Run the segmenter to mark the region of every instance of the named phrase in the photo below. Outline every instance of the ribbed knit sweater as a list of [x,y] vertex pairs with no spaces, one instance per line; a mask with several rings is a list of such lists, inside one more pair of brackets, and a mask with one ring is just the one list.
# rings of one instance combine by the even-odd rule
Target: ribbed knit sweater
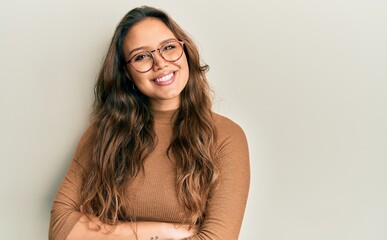
[[[216,147],[216,151],[220,153],[219,164],[221,177],[218,187],[211,190],[208,197],[204,220],[197,234],[189,239],[194,240],[236,240],[238,237],[245,209],[249,186],[250,177],[249,158],[247,143],[245,135],[241,128],[235,123],[227,118],[214,113],[213,116],[218,136]],[[175,111],[154,111],[154,126],[157,139],[157,146],[145,160],[144,167],[144,172],[140,171],[139,175],[128,185],[128,197],[133,208],[129,211],[137,221],[155,221],[177,223],[184,223],[182,216],[183,208],[179,203],[177,196],[175,168],[172,161],[167,157],[166,152],[172,138],[172,119]],[[54,201],[51,212],[51,219],[49,233],[49,240],[65,240],[70,231],[82,215],[80,211],[80,188],[82,184],[82,177],[91,159],[93,146],[92,141],[95,137],[95,130],[91,127],[83,134],[65,177],[61,184]]]

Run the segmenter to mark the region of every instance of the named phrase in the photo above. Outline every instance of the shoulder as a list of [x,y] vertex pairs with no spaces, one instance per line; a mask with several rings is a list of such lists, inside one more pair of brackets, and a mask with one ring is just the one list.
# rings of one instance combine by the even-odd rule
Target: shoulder
[[236,123],[232,120],[226,117],[216,113],[213,113],[213,118],[217,134],[216,147],[216,152],[217,158],[220,164],[219,167],[223,174],[229,176],[229,174],[233,175],[235,170],[238,169],[238,171],[243,172],[247,176],[249,172],[249,152],[247,139],[245,134],[242,128]]
[[221,115],[217,113],[213,113],[213,119],[217,134],[217,138],[218,146],[220,149],[227,148],[232,147],[230,148],[247,149],[248,145],[246,136],[242,128],[235,122],[227,117]]
[[97,133],[97,129],[95,125],[91,123],[86,129],[83,133],[79,141],[76,151],[74,155],[74,159],[83,165],[86,165],[86,162],[91,159],[91,157]]
[[224,116],[214,112],[212,114],[213,116],[214,124],[217,130],[219,137],[229,137],[234,136],[234,137],[238,136],[245,137],[245,134],[242,128],[235,122],[227,117]]

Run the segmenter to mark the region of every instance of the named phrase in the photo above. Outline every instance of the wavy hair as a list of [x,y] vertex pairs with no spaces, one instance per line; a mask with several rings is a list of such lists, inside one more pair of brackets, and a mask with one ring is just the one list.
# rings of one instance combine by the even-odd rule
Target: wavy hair
[[208,65],[202,65],[197,47],[188,35],[180,28],[178,24],[163,11],[151,7],[143,6],[132,10],[126,14],[116,28],[109,48],[100,71],[95,88],[95,98],[92,122],[96,129],[96,136],[90,169],[85,173],[81,190],[81,202],[85,214],[95,215],[104,223],[115,226],[118,221],[132,221],[125,199],[126,186],[143,168],[144,159],[155,147],[152,109],[148,98],[139,91],[132,88],[132,81],[126,73],[124,56],[122,51],[123,41],[129,30],[137,23],[146,18],[156,18],[162,21],[174,34],[177,38],[185,43],[184,51],[186,55],[189,67],[189,80],[181,94],[181,102],[173,124],[173,136],[167,152],[168,157],[173,157],[175,162],[179,203],[185,208],[186,223],[197,224],[202,221],[206,203],[207,196],[211,188],[216,185],[219,174],[214,149],[216,138],[216,133],[211,111],[210,89],[205,74],[208,69]]

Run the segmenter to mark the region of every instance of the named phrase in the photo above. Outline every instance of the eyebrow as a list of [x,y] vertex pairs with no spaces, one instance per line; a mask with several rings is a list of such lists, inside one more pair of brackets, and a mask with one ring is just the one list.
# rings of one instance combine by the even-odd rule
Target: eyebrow
[[[139,47],[132,50],[128,53],[128,57],[131,56],[132,53],[140,50],[144,50],[148,47],[143,46],[141,47]],[[158,45],[161,45],[165,43],[173,40],[178,40],[175,38],[172,38],[164,40]]]

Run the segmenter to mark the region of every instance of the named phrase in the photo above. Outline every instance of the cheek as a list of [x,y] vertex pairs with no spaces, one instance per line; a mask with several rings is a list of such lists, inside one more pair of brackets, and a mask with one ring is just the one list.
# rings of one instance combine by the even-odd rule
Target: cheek
[[130,80],[136,84],[134,85],[139,85],[142,81],[143,75],[145,74],[142,74],[133,70],[129,72]]
[[188,81],[189,77],[189,67],[187,59],[185,55],[182,57],[182,61],[180,65],[182,70],[183,70],[184,74],[184,75],[187,79]]

